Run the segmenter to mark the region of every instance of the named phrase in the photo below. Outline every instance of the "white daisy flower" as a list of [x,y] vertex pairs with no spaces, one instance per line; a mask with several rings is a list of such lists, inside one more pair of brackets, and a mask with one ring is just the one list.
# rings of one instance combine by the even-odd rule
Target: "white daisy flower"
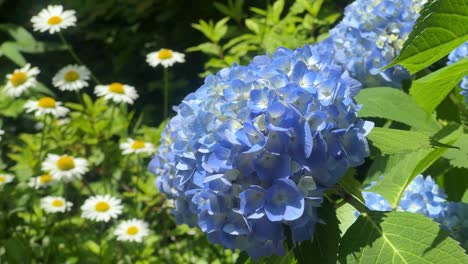
[[65,200],[64,198],[60,197],[50,196],[49,196],[42,198],[40,201],[41,208],[47,213],[55,213],[62,212],[62,213],[70,210],[73,204],[74,203]]
[[110,100],[116,103],[124,102],[129,104],[133,104],[133,103],[138,97],[136,90],[133,86],[126,85],[116,82],[108,85],[99,85],[95,87],[94,93],[98,96],[102,97],[103,96],[105,100],[109,101]]
[[78,179],[88,171],[88,163],[86,159],[82,158],[76,158],[68,155],[64,155],[48,154],[46,160],[42,164],[42,171],[48,171],[54,178],[59,180],[62,179],[66,181],[70,181],[77,177]]
[[62,102],[59,102],[54,99],[50,97],[43,97],[36,101],[29,100],[31,101],[26,102],[24,106],[26,110],[27,113],[34,112],[35,112],[35,116],[42,116],[48,114],[50,114],[56,117],[56,118],[65,116],[69,112],[68,108],[62,106]]
[[0,130],[0,142],[2,139],[3,134],[4,136],[5,131],[1,129]]
[[13,175],[7,174],[0,174],[0,186],[4,185],[8,183],[12,182],[15,177]]
[[122,212],[123,207],[121,204],[121,200],[117,198],[113,197],[109,195],[97,195],[91,197],[87,199],[81,207],[82,213],[82,217],[88,219],[96,221],[101,221],[108,222],[112,218],[117,218]]
[[44,174],[36,177],[32,177],[29,182],[29,186],[36,189],[49,186],[53,184],[55,180],[56,179],[49,174]]
[[8,81],[4,89],[5,94],[11,97],[18,97],[25,92],[30,88],[36,86],[37,82],[36,77],[40,72],[38,68],[33,66],[32,69],[30,64],[26,64],[23,68],[14,70],[13,74],[7,74],[6,77]]
[[155,67],[159,65],[160,63],[164,68],[170,67],[177,62],[180,63],[184,63],[185,61],[185,54],[173,51],[169,49],[165,49],[163,48],[158,51],[147,54],[146,59],[147,62],[150,66]]
[[69,65],[58,71],[58,73],[52,78],[53,85],[62,91],[77,91],[83,88],[88,86],[88,82],[87,82],[90,78],[90,72],[85,66],[75,65]]
[[150,143],[139,140],[135,140],[131,138],[128,138],[126,142],[120,144],[120,149],[122,150],[122,154],[126,155],[136,153],[134,154],[144,153],[149,154],[153,154],[156,150],[154,145]]
[[71,26],[75,26],[77,19],[75,15],[75,10],[70,10],[64,11],[63,6],[59,5],[50,5],[45,9],[41,10],[38,15],[32,17],[31,21],[33,24],[34,31],[38,31],[42,32],[49,31],[50,34],[61,31],[61,30]]
[[141,220],[135,219],[130,219],[132,220],[127,220],[120,223],[116,228],[113,234],[117,236],[117,240],[121,241],[142,242],[144,237],[146,237],[149,233],[149,224]]

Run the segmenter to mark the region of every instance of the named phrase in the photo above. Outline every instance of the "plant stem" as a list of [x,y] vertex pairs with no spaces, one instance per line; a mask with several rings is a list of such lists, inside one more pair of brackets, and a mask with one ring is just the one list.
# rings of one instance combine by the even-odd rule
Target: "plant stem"
[[163,103],[164,111],[164,120],[167,119],[168,113],[168,109],[169,91],[169,73],[167,68],[164,68],[163,77],[163,81],[164,85],[163,90],[164,88],[164,105]]
[[[61,32],[58,32],[58,34],[62,42],[66,47],[68,51],[75,61],[80,65],[85,65],[73,49],[72,47],[65,38]],[[91,72],[91,77],[96,84],[101,84],[101,83],[95,75]]]
[[357,199],[352,195],[347,193],[343,193],[342,195],[345,200],[350,204],[357,210],[361,213],[368,213],[369,211],[369,210],[362,202]]
[[43,129],[41,134],[40,145],[40,146],[37,159],[38,163],[38,167],[37,170],[39,174],[40,172],[40,166],[42,158],[42,152],[44,145],[45,136],[47,128],[47,114],[45,114],[43,120]]
[[114,119],[115,109],[116,108],[115,104],[112,103],[111,110],[110,118],[110,122],[109,131],[111,137],[112,135],[112,131]]

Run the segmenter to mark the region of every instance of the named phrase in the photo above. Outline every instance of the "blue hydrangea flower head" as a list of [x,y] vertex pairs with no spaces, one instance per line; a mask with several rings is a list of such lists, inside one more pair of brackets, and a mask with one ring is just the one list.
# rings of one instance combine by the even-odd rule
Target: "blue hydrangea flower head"
[[425,178],[421,175],[417,175],[405,190],[397,210],[403,211],[417,213],[430,217],[439,221],[442,217],[447,206],[446,198],[446,194],[444,193],[430,176]]
[[[456,62],[464,58],[468,57],[468,41],[467,41],[449,54],[448,59],[449,59],[447,64],[451,64]],[[468,103],[468,75],[463,78],[463,79],[461,83],[459,84],[462,89],[461,94],[465,96],[465,102]]]
[[353,98],[362,86],[339,66],[330,63],[330,51],[321,47],[307,46],[294,50],[279,48],[272,55],[256,56],[248,66],[234,65],[206,78],[204,84],[196,91],[188,95],[176,109],[177,115],[169,121],[158,152],[150,163],[149,170],[159,176],[157,180],[158,189],[176,202],[174,212],[177,222],[199,227],[208,237],[211,242],[220,244],[227,248],[244,250],[255,259],[273,254],[284,255],[285,228],[289,229],[295,242],[311,239],[319,218],[316,211],[321,204],[324,191],[334,185],[350,167],[361,165],[369,154],[366,136],[374,124],[359,119],[357,113],[360,108]]
[[[414,24],[419,15],[420,10],[427,0],[357,0],[346,7],[343,20],[334,28],[330,32],[330,37],[327,39],[332,42],[335,62],[343,66],[350,72],[352,77],[360,81],[364,87],[368,87],[386,85],[393,85],[400,86],[402,80],[409,78],[409,74],[401,67],[393,67],[382,72],[378,70],[389,63],[398,55]],[[317,45],[329,45],[321,43]]]

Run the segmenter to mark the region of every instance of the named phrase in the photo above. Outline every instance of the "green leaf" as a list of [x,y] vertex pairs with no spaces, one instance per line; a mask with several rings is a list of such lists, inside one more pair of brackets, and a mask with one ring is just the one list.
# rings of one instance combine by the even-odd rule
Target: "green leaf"
[[374,117],[383,118],[400,122],[413,127],[418,130],[437,131],[440,127],[434,120],[428,119],[426,114],[409,95],[398,89],[386,87],[378,87],[376,88],[367,88],[360,91],[360,92],[355,98],[358,103],[362,105],[362,109],[357,113],[361,117]]
[[403,47],[398,57],[393,60],[386,68],[399,64],[403,65],[412,75],[439,60],[468,39],[468,4],[468,0],[434,0],[428,2],[421,11],[421,15],[417,20],[413,29]]
[[455,202],[461,201],[464,195],[468,189],[468,170],[459,168],[452,168],[446,172],[442,177],[438,177],[437,180],[438,184],[443,187],[448,196],[446,200],[453,201],[457,201]]
[[346,232],[349,228],[356,220],[356,215],[354,214],[358,211],[355,208],[348,203],[345,203],[345,204],[341,206],[337,209],[336,210],[337,217],[339,221],[339,228],[342,234],[346,233]]
[[406,153],[422,149],[426,149],[431,147],[429,136],[425,133],[386,128],[374,127],[368,137],[375,147],[379,148],[382,154],[387,154]]
[[410,94],[419,106],[425,110],[427,114],[431,114],[456,85],[462,80],[464,76],[468,74],[468,57],[455,63],[438,70],[413,82],[410,90]]
[[458,148],[452,148],[448,150],[447,151],[444,155],[444,159],[445,158],[449,160],[451,165],[455,167],[462,168],[468,168],[468,134],[463,134],[453,145],[453,146]]
[[317,224],[313,239],[311,240],[302,242],[294,248],[294,253],[299,264],[300,263],[337,263],[337,254],[340,238],[340,234],[339,223],[333,206],[325,200],[322,206],[318,210],[318,217],[326,223],[324,224]]
[[13,42],[4,42],[0,47],[0,54],[4,55],[19,66],[22,66],[26,64],[26,60],[25,59],[19,51],[18,48],[17,44]]
[[250,30],[256,34],[260,34],[260,27],[257,22],[256,22],[252,19],[246,19],[245,22],[246,27]]
[[371,212],[366,214],[362,213],[355,223],[350,227],[342,239],[342,242],[340,246],[339,257],[341,263],[428,263],[444,263],[457,264],[468,263],[468,256],[456,241],[449,237],[449,233],[447,231],[440,229],[439,225],[428,218],[419,214],[404,212],[391,212],[387,213],[379,212]]
[[[424,149],[405,154],[397,154],[387,157],[385,160],[381,160],[380,166],[378,170],[373,169],[373,175],[383,175],[384,177],[374,186],[369,189],[384,196],[393,208],[396,208],[407,186],[415,177],[426,169],[434,162],[443,155],[447,148],[443,147],[438,147],[433,149]],[[442,129],[433,138],[444,144],[453,144],[462,134],[462,127],[447,126]]]

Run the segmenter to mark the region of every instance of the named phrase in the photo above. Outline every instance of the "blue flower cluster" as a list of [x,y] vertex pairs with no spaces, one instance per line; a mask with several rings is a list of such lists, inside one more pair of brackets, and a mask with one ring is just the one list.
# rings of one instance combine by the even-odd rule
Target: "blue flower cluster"
[[381,72],[377,71],[392,61],[399,53],[404,43],[412,29],[414,23],[419,15],[419,12],[428,0],[357,0],[346,7],[343,20],[334,28],[330,32],[330,36],[327,42],[318,44],[329,46],[331,42],[331,47],[334,51],[334,59],[337,64],[341,65],[350,72],[352,77],[360,81],[364,87],[368,87],[386,85],[400,86],[403,79],[408,79],[410,76],[403,68],[398,66]]
[[158,152],[153,158],[148,170],[158,175],[157,184],[160,190],[175,200],[174,212],[177,222],[199,227],[208,237],[211,242],[220,244],[231,250],[244,250],[254,259],[275,254],[284,255],[285,228],[290,229],[294,242],[312,239],[316,221],[320,221],[316,211],[323,199],[323,191],[335,184],[349,168],[363,163],[369,152],[366,136],[374,124],[356,117],[360,107],[352,100],[361,85],[338,66],[330,64],[330,53],[317,47],[306,46],[295,50],[280,48],[271,55],[256,56],[248,66],[234,65],[206,78],[204,84],[197,91],[188,95],[176,109],[177,115],[169,121]]
[[[464,58],[468,57],[468,42],[466,42],[460,46],[449,54],[448,58],[449,60],[447,64],[451,64],[456,62]],[[462,89],[461,94],[465,96],[465,102],[468,103],[468,75],[466,76],[465,76],[460,84],[460,86]]]
[[[444,192],[429,175],[425,179],[422,175],[418,175],[406,188],[398,206],[397,210],[402,211],[416,213],[429,217],[440,223],[441,226],[453,233],[454,238],[461,242],[463,247],[468,250],[468,221],[464,221],[468,218],[468,204],[451,202],[446,201],[447,196]],[[363,195],[366,202],[366,206],[370,209],[376,211],[392,211],[391,206],[386,199],[377,193],[365,191]]]

